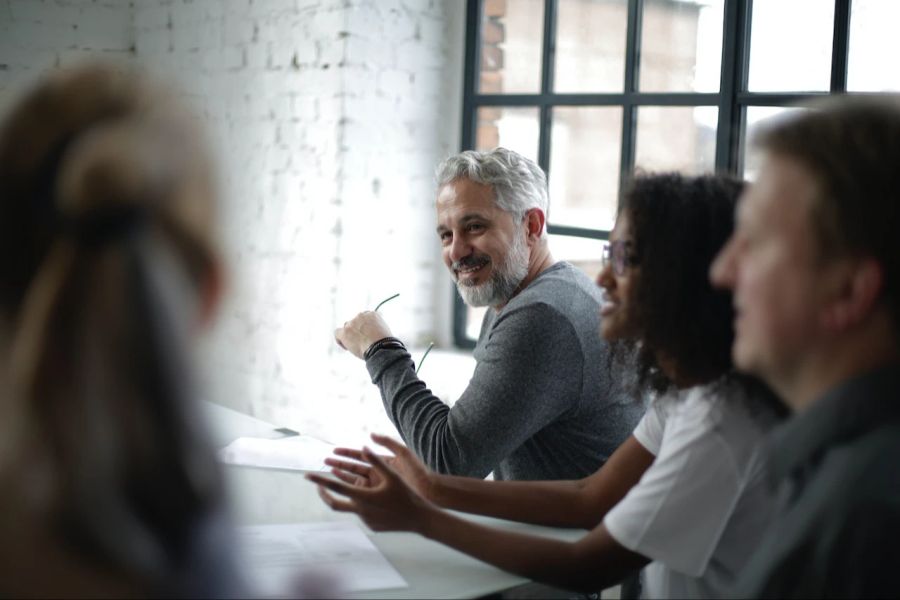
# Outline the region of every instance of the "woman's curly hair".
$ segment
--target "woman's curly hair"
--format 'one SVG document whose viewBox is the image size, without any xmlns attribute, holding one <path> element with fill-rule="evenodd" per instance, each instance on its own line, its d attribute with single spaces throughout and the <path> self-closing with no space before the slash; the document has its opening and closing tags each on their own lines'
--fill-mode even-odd
<svg viewBox="0 0 900 600">
<path fill-rule="evenodd" d="M 629 301 L 633 303 L 635 321 L 639 323 L 641 344 L 637 350 L 637 376 L 639 385 L 662 393 L 673 387 L 673 381 L 659 369 L 658 359 L 661 355 L 673 361 L 679 379 L 690 381 L 710 381 L 732 370 L 731 348 L 734 337 L 731 293 L 712 288 L 708 274 L 711 263 L 732 233 L 736 201 L 743 188 L 743 182 L 728 175 L 689 177 L 674 173 L 638 175 L 624 192 L 619 211 L 629 219 L 635 266 L 640 269 L 637 284 Z"/>
</svg>

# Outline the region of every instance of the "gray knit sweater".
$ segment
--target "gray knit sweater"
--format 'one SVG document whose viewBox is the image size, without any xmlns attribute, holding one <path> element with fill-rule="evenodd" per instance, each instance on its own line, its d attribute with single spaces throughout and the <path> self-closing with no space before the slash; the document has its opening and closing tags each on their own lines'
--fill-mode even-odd
<svg viewBox="0 0 900 600">
<path fill-rule="evenodd" d="M 488 309 L 474 354 L 477 366 L 467 388 L 451 409 L 439 400 L 416 375 L 410 355 L 402 349 L 382 349 L 366 361 L 373 382 L 379 387 L 387 412 L 406 443 L 430 468 L 442 473 L 482 477 L 493 471 L 497 479 L 545 480 L 582 478 L 596 471 L 633 430 L 644 409 L 622 392 L 609 371 L 608 348 L 599 335 L 599 289 L 583 272 L 562 261 L 543 272 L 498 312 Z"/>
</svg>

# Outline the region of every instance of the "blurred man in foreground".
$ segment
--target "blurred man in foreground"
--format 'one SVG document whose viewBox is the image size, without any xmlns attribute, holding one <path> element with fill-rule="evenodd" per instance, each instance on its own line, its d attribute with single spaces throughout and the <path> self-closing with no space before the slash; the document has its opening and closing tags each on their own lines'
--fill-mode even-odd
<svg viewBox="0 0 900 600">
<path fill-rule="evenodd" d="M 896 99 L 843 98 L 777 123 L 763 132 L 757 143 L 768 155 L 756 181 L 739 206 L 736 232 L 711 269 L 712 281 L 734 291 L 736 339 L 732 350 L 737 366 L 762 377 L 787 401 L 797 416 L 774 438 L 771 459 L 773 479 L 780 484 L 783 505 L 769 535 L 744 573 L 735 595 L 742 597 L 897 597 L 900 587 L 895 571 L 900 562 L 900 381 L 898 338 L 900 327 L 900 105 Z"/>
</svg>

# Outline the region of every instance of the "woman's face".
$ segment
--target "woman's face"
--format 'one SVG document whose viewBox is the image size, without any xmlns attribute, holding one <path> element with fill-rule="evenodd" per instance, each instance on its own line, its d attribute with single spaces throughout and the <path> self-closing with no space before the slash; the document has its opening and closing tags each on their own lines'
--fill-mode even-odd
<svg viewBox="0 0 900 600">
<path fill-rule="evenodd" d="M 630 220 L 627 213 L 623 211 L 619 216 L 613 229 L 610 234 L 610 242 L 604 255 L 604 264 L 596 282 L 603 290 L 603 301 L 601 305 L 601 334 L 608 341 L 627 339 L 636 337 L 639 333 L 634 312 L 634 293 L 639 275 L 639 269 L 634 263 L 634 245 L 631 235 Z"/>
</svg>

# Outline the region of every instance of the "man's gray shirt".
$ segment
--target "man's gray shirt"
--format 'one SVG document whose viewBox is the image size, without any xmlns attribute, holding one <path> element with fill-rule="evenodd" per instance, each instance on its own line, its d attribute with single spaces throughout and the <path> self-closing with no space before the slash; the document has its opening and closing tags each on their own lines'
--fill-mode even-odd
<svg viewBox="0 0 900 600">
<path fill-rule="evenodd" d="M 379 387 L 387 412 L 406 443 L 429 467 L 441 473 L 482 477 L 493 471 L 497 479 L 542 480 L 582 478 L 596 471 L 629 435 L 643 413 L 643 406 L 623 393 L 611 373 L 607 346 L 600 336 L 600 290 L 583 272 L 563 261 L 545 270 L 498 312 L 488 308 L 474 355 L 477 365 L 468 387 L 452 408 L 442 402 L 417 378 L 410 355 L 402 349 L 382 349 L 366 361 L 373 382 Z"/>
<path fill-rule="evenodd" d="M 849 380 L 835 387 L 776 432 L 770 444 L 771 479 L 778 487 L 782 505 L 754 556 L 741 574 L 734 596 L 744 598 L 900 598 L 900 581 L 897 570 L 900 565 L 900 382 L 900 369 L 894 365 Z"/>
</svg>

